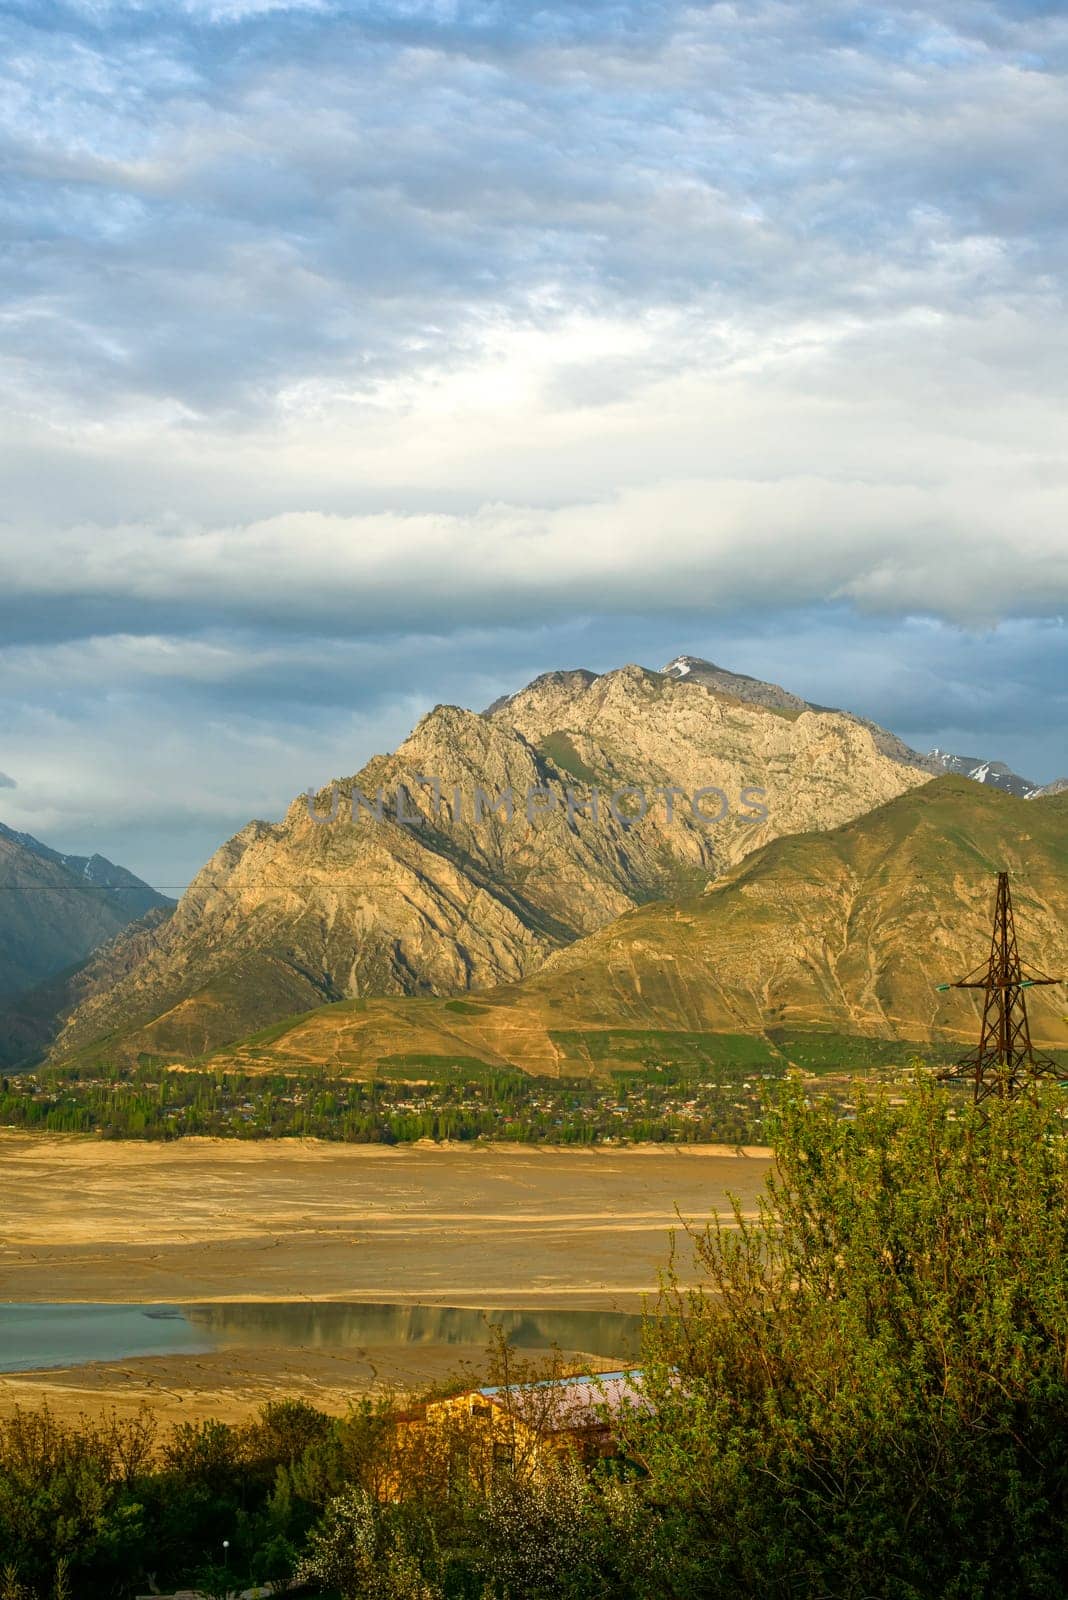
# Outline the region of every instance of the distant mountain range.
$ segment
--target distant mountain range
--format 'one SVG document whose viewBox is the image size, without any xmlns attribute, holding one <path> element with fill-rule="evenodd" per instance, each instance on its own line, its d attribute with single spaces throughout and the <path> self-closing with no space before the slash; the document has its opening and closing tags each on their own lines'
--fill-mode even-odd
<svg viewBox="0 0 1068 1600">
<path fill-rule="evenodd" d="M 1057 792 L 1057 785 L 1038 786 L 1014 772 L 1004 763 L 996 761 L 985 761 L 976 757 L 953 755 L 936 748 L 929 753 L 927 758 L 939 771 L 964 776 L 975 782 L 987 784 L 1022 798 L 1034 798 L 1048 792 Z M 1068 780 L 1058 780 L 1063 784 L 1068 784 Z"/>
<path fill-rule="evenodd" d="M 121 938 L 90 966 L 88 991 L 56 1044 L 60 1054 L 82 1049 L 105 1037 L 111 1052 L 198 1055 L 311 1006 L 350 997 L 388 994 L 455 995 L 522 978 L 542 966 L 550 955 L 640 904 L 701 889 L 745 855 L 779 834 L 835 826 L 928 779 L 928 773 L 880 751 L 869 728 L 840 713 L 773 708 L 630 665 L 601 676 L 582 671 L 548 673 L 480 715 L 450 705 L 434 708 L 392 756 L 381 756 L 316 799 L 324 813 L 338 802 L 338 821 L 317 825 L 301 796 L 280 824 L 252 823 L 214 855 L 134 965 Z M 712 785 L 727 794 L 728 812 L 715 824 L 694 820 L 689 800 Z M 516 796 L 515 816 L 473 816 L 475 789 Z M 613 813 L 607 797 L 627 785 L 650 801 L 643 819 Z M 371 799 L 380 788 L 387 799 L 381 821 L 362 804 L 352 818 L 353 791 Z M 756 808 L 742 803 L 747 787 L 761 790 Z M 439 780 L 443 804 L 436 813 L 430 778 Z M 448 798 L 456 787 L 463 801 L 455 818 Z M 533 790 L 542 796 L 530 816 L 524 800 Z M 597 816 L 591 813 L 592 789 L 601 791 Z M 664 790 L 677 791 L 670 819 Z"/>
<path fill-rule="evenodd" d="M 30 1020 L 36 1004 L 23 1005 L 22 998 L 78 965 L 130 923 L 159 908 L 168 908 L 173 904 L 132 873 L 100 856 L 62 855 L 30 835 L 0 825 L 0 1006 L 10 1008 L 17 1000 L 16 1015 L 0 1016 L 0 1064 L 11 1063 L 35 1043 L 38 1037 Z"/>
</svg>

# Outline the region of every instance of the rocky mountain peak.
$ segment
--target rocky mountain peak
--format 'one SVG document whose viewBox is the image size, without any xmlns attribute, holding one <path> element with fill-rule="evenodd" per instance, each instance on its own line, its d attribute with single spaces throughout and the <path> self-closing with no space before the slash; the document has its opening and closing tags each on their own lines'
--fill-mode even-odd
<svg viewBox="0 0 1068 1600">
<path fill-rule="evenodd" d="M 481 715 L 450 705 L 435 706 L 392 754 L 374 757 L 360 772 L 294 800 L 280 824 L 252 823 L 215 854 L 184 897 L 169 925 L 119 975 L 104 961 L 94 990 L 74 1013 L 59 1047 L 62 1054 L 110 1034 L 125 1050 L 194 1054 L 263 1027 L 283 1015 L 344 997 L 380 994 L 453 994 L 515 980 L 542 967 L 549 955 L 641 903 L 696 891 L 761 844 L 782 833 L 835 826 L 926 780 L 924 771 L 886 757 L 858 719 L 762 705 L 631 664 L 601 675 L 580 669 L 544 675 Z"/>
<path fill-rule="evenodd" d="M 551 671 L 541 674 L 520 691 L 500 697 L 487 708 L 483 715 L 489 718 L 504 710 L 521 696 L 533 694 L 551 694 L 559 692 L 565 695 L 588 687 L 599 675 L 584 668 Z"/>
<path fill-rule="evenodd" d="M 773 710 L 827 712 L 852 718 L 870 731 L 878 749 L 892 759 L 935 775 L 954 774 L 996 787 L 1021 798 L 1031 798 L 1050 791 L 1017 774 L 1004 763 L 976 757 L 956 755 L 936 748 L 924 755 L 909 746 L 895 734 L 871 720 L 805 700 L 776 684 L 729 671 L 699 657 L 681 654 L 663 667 L 662 673 L 680 682 L 699 685 Z"/>
<path fill-rule="evenodd" d="M 697 684 L 773 710 L 807 711 L 828 709 L 808 702 L 779 685 L 727 670 L 701 658 L 683 654 L 661 668 L 662 675 Z"/>
</svg>

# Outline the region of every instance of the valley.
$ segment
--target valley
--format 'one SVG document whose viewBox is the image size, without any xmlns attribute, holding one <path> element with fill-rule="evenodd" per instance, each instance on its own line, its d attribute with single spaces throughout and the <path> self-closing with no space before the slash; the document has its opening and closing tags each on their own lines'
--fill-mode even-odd
<svg viewBox="0 0 1068 1600">
<path fill-rule="evenodd" d="M 282 823 L 252 822 L 214 854 L 177 906 L 129 901 L 151 891 L 109 864 L 62 858 L 20 835 L 7 851 L 78 898 L 69 863 L 104 878 L 134 920 L 80 961 L 16 996 L 6 1015 L 8 1057 L 48 1023 L 53 1044 L 0 1077 L 0 1294 L 14 1332 L 38 1316 L 87 1318 L 85 1351 L 109 1306 L 144 1338 L 49 1370 L 0 1371 L 0 1411 L 44 1398 L 61 1412 L 149 1403 L 161 1416 L 243 1418 L 273 1394 L 297 1395 L 338 1413 L 367 1390 L 415 1388 L 481 1362 L 489 1318 L 509 1319 L 522 1337 L 562 1332 L 575 1365 L 595 1365 L 603 1353 L 567 1317 L 633 1315 L 657 1286 L 679 1218 L 702 1223 L 738 1198 L 749 1215 L 769 1170 L 776 1089 L 793 1079 L 808 1099 L 851 1119 L 876 1084 L 899 1097 L 975 1039 L 976 992 L 939 988 L 980 961 L 988 945 L 992 875 L 1011 871 L 1023 948 L 1068 972 L 1068 791 L 1039 792 L 938 768 L 882 727 L 687 657 L 661 671 L 551 672 L 481 713 L 436 706 L 397 750 L 314 796 L 298 796 Z M 1068 1019 L 1055 989 L 1034 989 L 1029 1000 L 1035 1043 L 1068 1066 Z M 688 797 L 713 785 L 736 799 L 756 785 L 757 816 L 730 804 L 714 827 L 701 822 Z M 590 799 L 624 788 L 643 802 L 636 812 Z M 521 799 L 472 816 L 472 795 Z M 403 800 L 403 824 L 376 795 Z M 683 799 L 646 807 L 646 793 Z"/>
<path fill-rule="evenodd" d="M 193 1139 L 165 1144 L 0 1135 L 0 1301 L 9 1303 L 190 1304 L 333 1302 L 539 1310 L 640 1311 L 644 1295 L 654 1295 L 679 1218 L 703 1224 L 714 1211 L 728 1211 L 732 1194 L 751 1212 L 769 1166 L 768 1152 L 757 1148 L 744 1155 L 713 1148 L 574 1151 L 420 1146 L 396 1150 L 289 1141 L 271 1144 Z M 377 1384 L 416 1385 L 482 1358 L 484 1340 L 380 1344 L 375 1347 L 234 1341 L 218 1351 L 150 1356 L 54 1371 L 0 1374 L 0 1414 L 41 1398 L 68 1414 L 115 1404 L 132 1411 L 146 1398 L 162 1416 L 244 1416 L 274 1393 L 298 1394 L 341 1412 L 352 1396 Z"/>
<path fill-rule="evenodd" d="M 0 14 L 4 186 L 0 638 L 0 1600 L 1059 1600 L 1068 1568 L 1068 476 L 1064 444 L 1068 6 L 972 0 L 866 5 L 260 0 L 17 0 Z"/>
</svg>

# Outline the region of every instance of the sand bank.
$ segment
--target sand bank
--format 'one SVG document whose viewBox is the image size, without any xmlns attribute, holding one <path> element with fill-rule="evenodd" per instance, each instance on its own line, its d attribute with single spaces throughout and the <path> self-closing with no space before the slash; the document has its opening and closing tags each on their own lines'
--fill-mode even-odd
<svg viewBox="0 0 1068 1600">
<path fill-rule="evenodd" d="M 636 1310 L 657 1287 L 679 1219 L 700 1225 L 734 1196 L 751 1212 L 771 1162 L 766 1151 L 741 1156 L 706 1147 L 573 1150 L 541 1147 L 346 1146 L 310 1141 L 259 1143 L 195 1139 L 159 1144 L 0 1134 L 0 1301 L 166 1302 L 325 1299 L 504 1307 L 581 1306 Z M 242 1415 L 274 1392 L 304 1393 L 335 1411 L 376 1381 L 407 1385 L 442 1375 L 469 1351 L 422 1346 L 416 1351 L 229 1350 L 205 1356 L 156 1357 L 47 1374 L 0 1377 L 0 1410 L 49 1394 L 64 1410 L 151 1399 L 163 1413 Z"/>
</svg>

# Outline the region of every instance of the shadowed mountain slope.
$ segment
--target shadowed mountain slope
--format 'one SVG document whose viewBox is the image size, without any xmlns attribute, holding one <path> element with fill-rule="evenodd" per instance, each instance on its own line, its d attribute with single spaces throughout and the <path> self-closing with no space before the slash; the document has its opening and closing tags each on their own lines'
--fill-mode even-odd
<svg viewBox="0 0 1068 1600">
<path fill-rule="evenodd" d="M 63 856 L 31 836 L 0 826 L 0 1065 L 17 1060 L 36 1036 L 8 1016 L 9 1007 L 22 1005 L 25 996 L 80 963 L 132 921 L 152 910 L 167 909 L 173 904 L 133 874 L 100 856 Z"/>
</svg>

